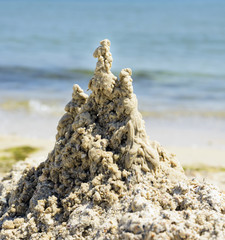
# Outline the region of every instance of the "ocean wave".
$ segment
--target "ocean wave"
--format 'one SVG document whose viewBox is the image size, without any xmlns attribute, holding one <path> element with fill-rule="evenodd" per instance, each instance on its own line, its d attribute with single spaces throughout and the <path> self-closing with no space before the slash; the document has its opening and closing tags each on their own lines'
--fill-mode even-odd
<svg viewBox="0 0 225 240">
<path fill-rule="evenodd" d="M 26 113 L 30 113 L 45 114 L 59 116 L 64 113 L 62 104 L 58 103 L 59 104 L 51 102 L 44 102 L 39 100 L 33 99 L 29 99 L 31 100 L 21 100 L 23 101 L 10 100 L 4 101 L 4 102 L 0 104 L 0 109 L 7 111 L 25 111 Z"/>
<path fill-rule="evenodd" d="M 63 80 L 71 80 L 78 77 L 86 77 L 90 78 L 90 77 L 93 73 L 93 71 L 86 69 L 45 69 L 41 69 L 23 66 L 0 66 L 0 72 L 1 76 L 0 81 L 4 81 L 4 76 L 7 76 L 7 80 L 10 80 L 10 76 L 14 81 L 16 79 L 13 77 L 20 77 L 18 78 L 19 80 L 17 81 L 22 81 L 28 79 L 34 79 Z"/>
<path fill-rule="evenodd" d="M 197 78 L 217 78 L 225 79 L 225 74 L 220 74 L 201 72 L 186 72 L 178 71 L 160 70 L 137 70 L 139 71 L 134 71 L 136 72 L 132 75 L 135 77 L 143 79 L 158 80 L 164 78 L 162 79 L 166 79 L 168 77 L 178 77 L 193 78 L 194 76 L 195 80 Z"/>
<path fill-rule="evenodd" d="M 48 69 L 42 68 L 42 69 L 25 66 L 0 66 L 0 75 L 14 76 L 23 75 L 25 80 L 27 76 L 28 77 L 34 79 L 52 79 L 68 80 L 73 79 L 79 77 L 87 77 L 88 79 L 93 75 L 94 71 L 89 69 L 81 68 Z M 221 79 L 225 80 L 225 74 L 221 74 L 202 72 L 192 72 L 178 71 L 160 70 L 156 70 L 145 69 L 141 70 L 133 70 L 133 78 L 138 81 L 143 79 L 148 80 L 160 80 L 165 79 L 163 80 L 170 79 L 171 77 L 182 78 L 196 78 L 194 79 L 200 78 Z M 117 76 L 119 75 L 119 71 L 114 71 Z M 1 81 L 5 78 L 1 77 L 0 80 Z M 23 77 L 18 79 L 23 80 Z"/>
</svg>

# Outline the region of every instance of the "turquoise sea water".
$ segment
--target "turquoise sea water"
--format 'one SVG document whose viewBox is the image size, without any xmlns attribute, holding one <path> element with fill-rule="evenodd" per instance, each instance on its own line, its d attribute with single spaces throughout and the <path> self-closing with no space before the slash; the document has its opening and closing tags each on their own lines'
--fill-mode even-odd
<svg viewBox="0 0 225 240">
<path fill-rule="evenodd" d="M 0 0 L 0 117 L 7 116 L 7 121 L 17 114 L 23 114 L 39 116 L 48 114 L 60 117 L 64 105 L 71 99 L 72 84 L 77 83 L 86 90 L 88 82 L 94 70 L 96 61 L 91 55 L 101 40 L 107 38 L 111 40 L 111 51 L 114 59 L 112 71 L 118 75 L 121 68 L 130 67 L 133 71 L 134 88 L 139 100 L 139 109 L 147 116 L 156 118 L 161 117 L 196 117 L 206 118 L 210 117 L 224 119 L 225 113 L 225 0 L 195 0 L 183 1 L 177 0 L 141 1 L 102 1 L 42 0 L 38 1 L 30 0 Z"/>
</svg>

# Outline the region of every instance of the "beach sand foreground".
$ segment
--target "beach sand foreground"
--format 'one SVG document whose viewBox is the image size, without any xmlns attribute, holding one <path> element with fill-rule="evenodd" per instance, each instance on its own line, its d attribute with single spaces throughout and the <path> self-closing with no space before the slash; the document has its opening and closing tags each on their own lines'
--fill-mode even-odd
<svg viewBox="0 0 225 240">
<path fill-rule="evenodd" d="M 127 68 L 122 70 L 118 80 L 111 72 L 112 59 L 109 40 L 103 40 L 95 51 L 93 56 L 98 59 L 94 75 L 88 86 L 92 93 L 88 97 L 78 85 L 74 85 L 72 99 L 65 107 L 66 112 L 60 120 L 57 129 L 56 141 L 53 151 L 48 155 L 47 160 L 40 164 L 31 159 L 17 165 L 1 182 L 0 193 L 0 239 L 7 239 L 139 239 L 225 239 L 225 194 L 216 187 L 194 179 L 190 180 L 186 176 L 182 167 L 174 155 L 166 151 L 158 142 L 148 140 L 142 117 L 137 108 L 137 100 L 133 92 L 131 70 Z"/>
</svg>

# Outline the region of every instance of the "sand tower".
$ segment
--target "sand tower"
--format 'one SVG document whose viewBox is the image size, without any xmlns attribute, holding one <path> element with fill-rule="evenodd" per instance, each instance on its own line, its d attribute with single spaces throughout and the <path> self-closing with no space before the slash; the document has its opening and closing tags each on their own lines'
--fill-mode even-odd
<svg viewBox="0 0 225 240">
<path fill-rule="evenodd" d="M 106 39 L 100 42 L 101 46 L 96 49 L 93 55 L 98 60 L 94 74 L 88 86 L 91 91 L 89 96 L 77 85 L 73 86 L 72 100 L 66 105 L 64 114 L 58 123 L 55 147 L 48 156 L 47 160 L 34 167 L 29 166 L 21 173 L 20 178 L 13 172 L 4 179 L 0 186 L 0 239 L 91 239 L 201 239 L 201 236 L 216 239 L 222 239 L 225 231 L 225 213 L 224 196 L 219 191 L 208 185 L 188 180 L 175 156 L 166 152 L 160 144 L 149 139 L 146 133 L 143 119 L 138 110 L 137 99 L 132 86 L 131 69 L 126 68 L 121 71 L 118 78 L 111 73 L 112 59 L 110 51 L 110 41 Z"/>
</svg>

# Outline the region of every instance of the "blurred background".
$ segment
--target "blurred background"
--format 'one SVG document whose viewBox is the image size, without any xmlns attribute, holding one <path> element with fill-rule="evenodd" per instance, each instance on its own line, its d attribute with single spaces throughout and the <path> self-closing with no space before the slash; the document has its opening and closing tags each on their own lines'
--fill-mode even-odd
<svg viewBox="0 0 225 240">
<path fill-rule="evenodd" d="M 122 68 L 128 67 L 132 68 L 134 89 L 139 101 L 139 109 L 142 113 L 146 122 L 147 131 L 151 139 L 158 141 L 172 151 L 176 152 L 182 163 L 190 165 L 198 161 L 202 164 L 221 166 L 225 164 L 225 10 L 225 0 L 191 0 L 187 1 L 173 0 L 132 1 L 124 0 L 107 1 L 91 0 L 76 1 L 70 0 L 36 0 L 0 0 L 0 137 L 2 147 L 14 143 L 22 143 L 24 138 L 29 139 L 29 143 L 38 139 L 54 141 L 57 123 L 64 111 L 64 106 L 71 98 L 73 84 L 79 84 L 86 92 L 88 83 L 92 76 L 96 62 L 92 55 L 101 40 L 108 38 L 111 42 L 111 52 L 114 59 L 112 70 L 117 77 Z"/>
</svg>

